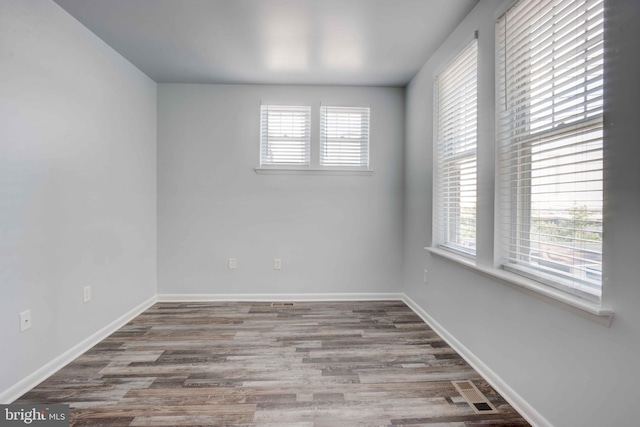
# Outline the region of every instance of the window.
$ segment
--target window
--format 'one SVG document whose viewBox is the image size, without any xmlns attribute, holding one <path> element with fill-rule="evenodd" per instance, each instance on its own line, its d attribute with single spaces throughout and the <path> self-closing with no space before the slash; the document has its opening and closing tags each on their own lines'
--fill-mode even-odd
<svg viewBox="0 0 640 427">
<path fill-rule="evenodd" d="M 497 41 L 498 145 L 499 210 L 501 227 L 501 245 L 504 268 L 585 298 L 598 301 L 601 294 L 602 239 L 603 57 L 603 0 L 560 0 L 530 1 L 520 0 L 498 20 L 496 28 Z"/>
<path fill-rule="evenodd" d="M 469 254 L 475 255 L 476 237 L 476 178 L 477 118 L 477 40 L 474 41 L 437 76 L 435 86 L 436 110 L 435 177 L 435 234 L 437 242 L 442 246 Z"/>
<path fill-rule="evenodd" d="M 320 165 L 332 167 L 350 167 L 368 169 L 369 165 L 369 108 L 357 107 L 344 107 L 322 106 L 320 117 Z"/>
<path fill-rule="evenodd" d="M 310 162 L 310 124 L 311 108 L 307 106 L 287 106 L 261 105 L 260 157 L 260 166 L 308 166 Z"/>
</svg>

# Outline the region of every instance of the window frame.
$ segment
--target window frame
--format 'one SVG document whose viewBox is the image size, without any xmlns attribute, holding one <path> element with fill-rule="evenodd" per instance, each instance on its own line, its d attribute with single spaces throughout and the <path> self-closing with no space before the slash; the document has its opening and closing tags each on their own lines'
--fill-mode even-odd
<svg viewBox="0 0 640 427">
<path fill-rule="evenodd" d="M 258 150 L 258 165 L 252 169 L 257 174 L 275 175 L 279 174 L 332 175 L 371 176 L 374 172 L 372 167 L 373 161 L 371 135 L 371 119 L 374 109 L 369 105 L 365 103 L 344 104 L 338 103 L 323 103 L 319 101 L 296 103 L 283 103 L 277 102 L 260 102 Z M 316 123 L 316 118 L 321 119 L 321 108 L 324 106 L 336 108 L 367 109 L 368 113 L 368 128 L 367 151 L 368 162 L 367 166 L 331 165 L 320 165 L 321 149 L 320 120 Z M 307 164 L 264 163 L 262 159 L 263 155 L 263 121 L 262 106 L 308 108 L 311 112 L 309 119 L 309 160 Z"/>
<path fill-rule="evenodd" d="M 533 194 L 535 189 L 545 185 L 583 184 L 585 179 L 562 182 L 552 181 L 548 184 L 535 183 L 536 177 L 534 173 L 537 162 L 550 161 L 539 156 L 541 146 L 549 150 L 561 150 L 554 146 L 554 138 L 558 141 L 576 139 L 592 133 L 600 132 L 600 153 L 604 148 L 603 123 L 603 115 L 602 111 L 596 116 L 589 115 L 588 104 L 599 102 L 587 99 L 592 90 L 587 85 L 594 79 L 585 77 L 583 86 L 576 86 L 583 89 L 585 109 L 583 119 L 569 115 L 569 122 L 555 123 L 560 121 L 556 115 L 556 104 L 568 104 L 565 99 L 557 100 L 555 90 L 556 74 L 563 75 L 570 74 L 569 69 L 560 69 L 556 73 L 555 66 L 545 73 L 551 75 L 553 97 L 549 108 L 552 112 L 548 119 L 551 123 L 547 128 L 535 129 L 535 125 L 543 121 L 535 117 L 533 104 L 542 105 L 545 98 L 530 96 L 533 91 L 530 87 L 534 78 L 541 79 L 538 75 L 531 73 L 524 75 L 529 79 L 523 82 L 522 92 L 518 93 L 517 98 L 527 97 L 520 109 L 507 105 L 508 87 L 505 82 L 502 95 L 500 84 L 511 78 L 500 61 L 508 55 L 501 44 L 501 34 L 499 27 L 509 12 L 520 3 L 529 0 L 518 0 L 511 3 L 495 22 L 496 46 L 496 139 L 497 143 L 496 158 L 496 168 L 498 196 L 497 215 L 500 215 L 500 207 L 509 210 L 508 230 L 501 232 L 497 244 L 501 256 L 499 262 L 500 268 L 589 301 L 600 303 L 602 292 L 602 280 L 597 281 L 578 276 L 574 273 L 564 274 L 559 267 L 544 266 L 542 252 L 536 256 L 531 248 L 536 244 L 545 246 L 540 233 L 536 241 L 532 236 L 535 232 L 533 211 L 534 207 Z M 592 29 L 585 31 L 584 41 L 575 44 L 584 49 L 585 71 L 593 60 L 588 58 L 587 51 L 593 42 L 587 38 Z M 511 136 L 504 136 L 508 131 L 500 131 L 508 119 L 513 129 Z M 556 42 L 555 29 L 549 37 L 553 46 Z M 554 12 L 550 11 L 552 27 L 556 25 Z M 600 199 L 600 217 L 602 222 L 603 206 L 603 199 Z M 602 154 L 599 158 L 589 159 L 589 162 L 602 162 Z M 600 87 L 603 91 L 603 72 L 600 71 Z M 583 143 L 587 147 L 591 139 L 584 142 L 574 142 L 576 147 Z M 573 152 L 573 156 L 583 155 L 587 150 Z M 600 165 L 600 177 L 599 182 L 601 187 L 604 179 Z M 566 118 L 566 111 L 572 109 L 570 105 L 561 110 Z M 527 64 L 539 65 L 534 60 L 529 58 Z M 525 258 L 538 258 L 537 266 L 532 261 Z M 511 155 L 512 159 L 508 157 L 516 145 L 516 153 Z M 559 175 L 571 176 L 572 172 L 564 172 Z M 573 175 L 592 173 L 576 171 Z M 550 167 L 561 168 L 564 163 Z M 600 243 L 600 257 L 602 257 L 602 243 Z M 550 245 L 561 248 L 560 243 Z M 535 38 L 533 34 L 524 37 Z M 561 120 L 568 120 L 559 114 Z M 585 4 L 585 16 L 588 6 Z M 566 163 L 567 167 L 575 163 Z M 591 192 L 599 190 L 582 190 Z M 556 60 L 552 53 L 552 60 Z M 603 106 L 600 100 L 601 111 Z M 509 206 L 505 208 L 503 203 Z M 587 267 L 585 263 L 585 275 Z"/>
<path fill-rule="evenodd" d="M 370 118 L 371 116 L 370 107 L 366 106 L 346 106 L 321 104 L 320 108 L 319 121 L 320 125 L 318 150 L 319 154 L 318 163 L 321 168 L 340 170 L 359 170 L 366 171 L 370 170 Z M 353 164 L 343 163 L 336 161 L 327 163 L 325 159 L 326 154 L 323 154 L 331 147 L 327 147 L 328 139 L 335 140 L 341 138 L 345 138 L 359 141 L 359 147 L 360 153 L 358 162 Z M 346 115 L 360 115 L 360 138 L 349 137 L 350 133 L 353 128 L 350 126 L 343 127 L 342 135 L 329 137 L 328 132 L 329 123 L 327 123 L 327 115 L 331 113 L 337 115 L 341 114 Z M 347 150 L 353 152 L 353 150 L 347 146 Z"/>
<path fill-rule="evenodd" d="M 444 250 L 450 251 L 472 259 L 476 257 L 477 247 L 477 211 L 478 129 L 478 46 L 477 33 L 474 37 L 468 40 L 452 59 L 448 61 L 435 73 L 433 85 L 434 123 L 433 166 L 434 173 L 433 186 L 433 204 L 434 218 L 433 225 L 434 245 Z M 475 125 L 473 132 L 473 148 L 469 148 L 466 143 L 460 144 L 458 140 L 452 144 L 441 138 L 440 134 L 443 122 L 441 114 L 442 91 L 440 81 L 450 72 L 460 65 L 459 61 L 465 59 L 466 55 L 470 55 L 473 62 L 462 74 L 472 72 L 471 68 L 475 69 L 475 78 L 473 84 L 475 91 L 473 97 L 475 114 L 473 121 Z M 444 183 L 444 171 L 464 161 L 472 161 L 474 173 L 470 177 L 475 181 L 472 186 L 475 193 L 473 199 L 473 248 L 453 241 L 450 237 L 452 228 L 459 227 L 463 224 L 461 206 L 456 221 L 449 212 L 445 200 L 452 191 L 450 187 Z M 448 157 L 442 151 L 447 148 L 464 150 Z M 469 133 L 456 128 L 456 133 L 461 133 L 464 138 L 469 138 Z M 460 167 L 465 171 L 460 173 L 469 175 L 468 166 Z M 465 99 L 470 95 L 466 88 L 462 88 Z M 459 193 L 466 190 L 459 190 L 466 185 L 461 184 L 457 187 Z M 454 91 L 460 88 L 456 86 L 451 89 Z M 469 125 L 466 120 L 461 125 Z M 456 236 L 461 241 L 463 236 Z M 455 108 L 462 107 L 456 103 Z"/>
<path fill-rule="evenodd" d="M 560 289 L 503 268 L 501 264 L 501 242 L 499 170 L 497 137 L 499 105 L 498 101 L 504 90 L 499 84 L 497 63 L 498 53 L 494 43 L 497 20 L 518 0 L 506 0 L 492 10 L 494 14 L 472 20 L 478 27 L 478 51 L 479 55 L 478 74 L 478 161 L 477 256 L 472 258 L 451 250 L 445 250 L 437 245 L 434 211 L 429 212 L 432 233 L 424 250 L 428 253 L 427 263 L 452 263 L 457 268 L 462 268 L 476 275 L 478 279 L 489 278 L 491 282 L 480 280 L 477 284 L 482 287 L 490 283 L 499 286 L 504 286 L 555 307 L 580 316 L 585 319 L 606 327 L 610 326 L 616 312 L 608 306 L 606 296 L 608 287 L 603 287 L 603 298 L 596 301 L 585 298 L 573 292 Z M 461 30 L 456 30 L 452 35 L 452 39 L 457 41 L 458 45 L 452 45 L 452 41 L 448 40 L 445 45 L 450 59 L 464 46 L 463 42 L 471 40 L 460 34 Z M 603 182 L 606 191 L 607 164 L 605 155 Z M 603 210 L 603 220 L 605 228 L 607 223 L 607 203 Z M 414 280 L 423 282 L 422 274 L 414 276 Z M 447 63 L 438 51 L 437 56 L 443 60 L 439 63 Z M 430 170 L 430 179 L 435 178 L 434 171 Z M 606 277 L 606 253 L 603 276 Z M 432 129 L 431 142 L 436 139 Z M 434 75 L 439 71 L 437 65 L 432 74 Z M 605 239 L 604 251 L 609 244 Z M 606 114 L 607 103 L 603 106 Z M 421 81 L 417 87 L 423 87 Z M 604 139 L 605 154 L 607 149 Z M 433 112 L 430 117 L 435 120 Z M 430 209 L 435 208 L 432 202 Z"/>
<path fill-rule="evenodd" d="M 261 104 L 260 109 L 260 128 L 259 151 L 259 162 L 260 168 L 288 169 L 308 167 L 311 163 L 311 107 L 303 105 L 262 104 Z M 294 137 L 281 136 L 279 143 L 286 146 L 285 138 L 289 138 L 293 141 L 298 140 L 303 140 L 304 144 L 302 148 L 304 152 L 303 156 L 303 161 L 298 162 L 292 161 L 265 161 L 269 156 L 268 152 L 271 148 L 270 128 L 269 123 L 270 111 L 272 109 L 276 115 L 279 109 L 282 113 L 288 111 L 293 115 L 300 115 L 304 114 L 303 135 Z M 286 152 L 280 156 L 286 156 L 291 155 Z M 298 129 L 291 129 L 297 132 Z"/>
</svg>

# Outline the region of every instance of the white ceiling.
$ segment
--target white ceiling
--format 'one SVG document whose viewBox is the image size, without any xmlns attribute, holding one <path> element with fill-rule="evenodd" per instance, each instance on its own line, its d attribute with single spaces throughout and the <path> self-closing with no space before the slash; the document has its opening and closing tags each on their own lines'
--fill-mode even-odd
<svg viewBox="0 0 640 427">
<path fill-rule="evenodd" d="M 479 0 L 54 0 L 74 17 L 156 82 L 165 83 L 315 84 L 404 86 Z"/>
</svg>

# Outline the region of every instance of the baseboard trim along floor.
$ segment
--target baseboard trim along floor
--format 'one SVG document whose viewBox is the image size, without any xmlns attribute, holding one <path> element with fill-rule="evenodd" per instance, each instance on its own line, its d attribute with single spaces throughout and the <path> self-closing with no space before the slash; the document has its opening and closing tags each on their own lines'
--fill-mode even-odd
<svg viewBox="0 0 640 427">
<path fill-rule="evenodd" d="M 296 293 L 281 293 L 279 294 L 158 294 L 157 297 L 158 302 L 216 302 L 220 301 L 243 302 L 267 302 L 290 301 L 320 302 L 327 301 L 402 301 L 405 296 L 403 293 L 316 293 L 312 294 Z"/>
<path fill-rule="evenodd" d="M 6 404 L 12 402 L 58 371 L 101 341 L 158 302 L 185 302 L 228 301 L 266 302 L 293 301 L 309 302 L 316 301 L 402 301 L 414 312 L 448 344 L 498 392 L 515 409 L 533 426 L 552 427 L 550 423 L 473 353 L 461 343 L 405 293 L 317 293 L 315 294 L 159 294 L 143 302 L 59 356 L 0 394 L 0 403 Z"/>
<path fill-rule="evenodd" d="M 500 395 L 530 423 L 534 426 L 539 427 L 553 427 L 551 423 L 548 421 L 517 393 L 509 386 L 492 370 L 485 364 L 472 352 L 458 340 L 407 295 L 403 294 L 403 302 L 413 311 L 434 331 L 492 386 Z"/>
<path fill-rule="evenodd" d="M 124 314 L 71 348 L 6 390 L 0 393 L 0 404 L 9 404 L 51 376 L 104 339 L 125 325 L 130 321 L 149 308 L 157 302 L 157 297 L 153 296 Z"/>
<path fill-rule="evenodd" d="M 469 424 L 522 427 L 531 425 L 402 300 L 364 301 L 271 301 L 159 302 L 38 386 L 19 398 L 16 404 L 69 403 L 72 423 L 87 426 L 215 425 L 328 427 L 364 425 Z M 496 410 L 490 413 L 481 405 L 474 410 L 455 384 L 466 382 Z"/>
</svg>

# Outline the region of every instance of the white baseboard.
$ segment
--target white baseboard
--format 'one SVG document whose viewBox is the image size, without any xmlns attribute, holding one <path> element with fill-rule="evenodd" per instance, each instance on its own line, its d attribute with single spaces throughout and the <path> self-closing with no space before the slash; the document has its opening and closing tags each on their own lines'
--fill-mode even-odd
<svg viewBox="0 0 640 427">
<path fill-rule="evenodd" d="M 140 314 L 156 303 L 158 297 L 154 296 L 147 300 L 132 309 L 79 343 L 26 377 L 4 391 L 0 393 L 0 404 L 6 404 L 11 403 L 65 366 Z"/>
<path fill-rule="evenodd" d="M 536 427 L 553 427 L 551 423 L 547 420 L 509 386 L 494 372 L 475 355 L 451 334 L 414 301 L 403 293 L 403 301 L 410 308 L 450 346 L 495 389 L 502 397 L 532 425 Z"/>
<path fill-rule="evenodd" d="M 554 427 L 475 355 L 452 335 L 413 300 L 403 293 L 319 293 L 317 294 L 160 294 L 152 297 L 134 308 L 31 374 L 8 389 L 0 393 L 0 404 L 7 404 L 12 402 L 56 372 L 140 314 L 157 302 L 204 302 L 227 301 L 270 302 L 277 301 L 370 301 L 393 300 L 402 301 L 410 308 L 428 325 L 437 333 L 456 351 L 499 393 L 532 425 L 538 427 Z"/>
<path fill-rule="evenodd" d="M 229 301 L 256 302 L 293 301 L 301 302 L 306 301 L 358 301 L 403 300 L 404 294 L 400 293 L 323 293 L 279 294 L 276 293 L 272 294 L 159 294 L 157 297 L 159 302 L 206 302 Z"/>
</svg>

